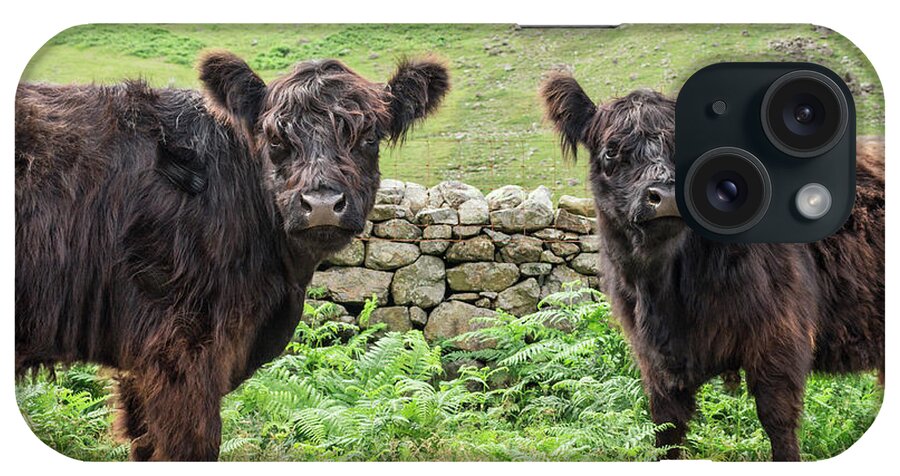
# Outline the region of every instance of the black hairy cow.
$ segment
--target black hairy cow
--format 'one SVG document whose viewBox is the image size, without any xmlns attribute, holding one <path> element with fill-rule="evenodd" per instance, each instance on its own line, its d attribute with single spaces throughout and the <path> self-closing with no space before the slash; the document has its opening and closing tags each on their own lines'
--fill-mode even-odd
<svg viewBox="0 0 900 476">
<path fill-rule="evenodd" d="M 135 81 L 113 86 L 22 84 L 17 89 L 15 130 L 16 314 L 15 354 L 17 376 L 43 365 L 89 360 L 118 370 L 121 430 L 132 440 L 132 459 L 208 460 L 217 458 L 221 428 L 220 399 L 283 349 L 301 316 L 304 291 L 319 261 L 346 245 L 363 227 L 379 184 L 379 143 L 400 141 L 412 125 L 435 110 L 450 87 L 447 68 L 435 59 L 403 60 L 386 85 L 368 81 L 337 60 L 302 62 L 287 74 L 266 84 L 241 59 L 225 51 L 204 55 L 199 67 L 204 90 L 154 89 Z"/>
<path fill-rule="evenodd" d="M 884 356 L 884 173 L 883 141 L 859 140 L 856 205 L 849 220 L 837 234 L 811 244 L 728 244 L 706 240 L 688 228 L 679 215 L 674 196 L 674 102 L 655 91 L 640 90 L 600 106 L 592 102 L 572 76 L 554 72 L 541 87 L 548 117 L 560 134 L 564 151 L 573 154 L 580 143 L 590 151 L 590 180 L 598 214 L 603 285 L 639 363 L 654 422 L 673 424 L 657 434 L 657 446 L 671 447 L 666 456 L 676 458 L 695 407 L 695 394 L 699 386 L 717 374 L 725 373 L 732 382 L 738 368 L 745 370 L 749 391 L 755 396 L 759 420 L 770 438 L 774 460 L 797 460 L 800 456 L 796 432 L 801 414 L 806 377 L 812 370 L 841 373 L 877 369 L 883 384 Z"/>
</svg>

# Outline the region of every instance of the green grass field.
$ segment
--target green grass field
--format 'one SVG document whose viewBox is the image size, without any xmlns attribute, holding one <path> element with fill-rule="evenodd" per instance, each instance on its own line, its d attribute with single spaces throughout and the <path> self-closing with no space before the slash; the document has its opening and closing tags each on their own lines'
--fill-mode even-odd
<svg viewBox="0 0 900 476">
<path fill-rule="evenodd" d="M 386 81 L 398 57 L 435 53 L 450 61 L 454 86 L 442 109 L 419 128 L 402 148 L 384 151 L 381 168 L 386 177 L 414 181 L 429 186 L 446 179 L 459 179 L 487 191 L 510 182 L 529 187 L 546 184 L 558 198 L 562 193 L 588 197 L 585 161 L 572 165 L 563 161 L 554 135 L 542 120 L 542 109 L 536 93 L 543 73 L 554 68 L 569 68 L 594 100 L 602 102 L 645 86 L 673 95 L 694 70 L 714 62 L 734 60 L 818 61 L 846 77 L 857 96 L 859 134 L 882 134 L 884 107 L 879 80 L 868 61 L 849 41 L 837 34 L 807 26 L 749 25 L 628 25 L 612 29 L 536 29 L 499 25 L 88 25 L 69 29 L 54 37 L 36 54 L 22 76 L 24 81 L 113 83 L 126 78 L 142 77 L 154 86 L 199 87 L 193 64 L 204 49 L 228 49 L 242 56 L 267 80 L 286 72 L 297 61 L 318 58 L 338 58 L 371 80 Z"/>
</svg>

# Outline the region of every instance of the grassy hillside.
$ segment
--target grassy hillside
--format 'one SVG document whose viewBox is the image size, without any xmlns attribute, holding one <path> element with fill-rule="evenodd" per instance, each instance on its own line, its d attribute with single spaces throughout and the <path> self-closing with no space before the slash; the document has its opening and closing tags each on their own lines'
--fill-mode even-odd
<svg viewBox="0 0 900 476">
<path fill-rule="evenodd" d="M 556 197 L 565 193 L 587 196 L 585 163 L 569 164 L 562 162 L 556 139 L 542 120 L 542 110 L 536 92 L 543 73 L 553 68 L 569 68 L 595 100 L 602 102 L 644 86 L 674 94 L 692 72 L 709 63 L 732 60 L 816 61 L 844 75 L 857 96 L 858 124 L 860 134 L 880 134 L 883 130 L 883 98 L 877 76 L 868 61 L 850 42 L 836 33 L 807 26 L 749 25 L 628 25 L 611 29 L 577 28 L 532 29 L 505 25 L 90 25 L 68 29 L 46 43 L 23 73 L 23 81 L 114 83 L 125 78 L 143 77 L 154 86 L 198 87 L 193 65 L 198 53 L 206 49 L 228 49 L 244 57 L 266 80 L 288 71 L 294 62 L 314 58 L 338 58 L 372 80 L 386 81 L 398 57 L 434 52 L 450 61 L 455 86 L 441 111 L 416 131 L 403 148 L 385 151 L 381 164 L 385 176 L 432 185 L 443 179 L 459 179 L 487 190 L 512 182 L 527 186 L 548 185 Z"/>
</svg>

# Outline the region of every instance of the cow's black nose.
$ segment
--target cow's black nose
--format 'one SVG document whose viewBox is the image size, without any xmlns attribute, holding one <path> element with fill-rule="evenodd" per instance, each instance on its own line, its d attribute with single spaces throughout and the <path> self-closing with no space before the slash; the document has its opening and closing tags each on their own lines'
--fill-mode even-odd
<svg viewBox="0 0 900 476">
<path fill-rule="evenodd" d="M 653 218 L 672 217 L 680 217 L 680 213 L 678 209 L 673 186 L 652 186 L 647 189 L 645 193 L 645 198 L 646 202 L 652 209 L 654 213 Z"/>
<path fill-rule="evenodd" d="M 346 200 L 344 194 L 334 190 L 321 188 L 306 193 L 302 193 L 300 197 L 302 213 L 306 216 L 307 227 L 311 228 L 319 226 L 339 226 L 342 217 L 346 208 Z"/>
</svg>

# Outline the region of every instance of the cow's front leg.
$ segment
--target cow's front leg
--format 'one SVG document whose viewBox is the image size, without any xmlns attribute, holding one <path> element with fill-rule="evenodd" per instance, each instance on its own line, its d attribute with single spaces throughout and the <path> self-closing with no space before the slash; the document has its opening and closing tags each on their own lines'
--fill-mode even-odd
<svg viewBox="0 0 900 476">
<path fill-rule="evenodd" d="M 144 390 L 147 436 L 153 443 L 154 450 L 149 460 L 208 461 L 217 460 L 221 438 L 220 404 L 225 385 L 221 370 L 212 364 L 212 359 L 204 352 L 197 352 L 196 356 L 189 351 L 168 362 L 156 362 L 142 374 L 141 386 Z"/>
<path fill-rule="evenodd" d="M 797 432 L 803 405 L 806 372 L 797 369 L 803 365 L 785 366 L 769 363 L 747 371 L 747 382 L 749 391 L 755 396 L 758 417 L 770 440 L 773 461 L 800 461 L 800 456 Z"/>
<path fill-rule="evenodd" d="M 118 384 L 117 400 L 119 405 L 116 427 L 119 433 L 130 441 L 130 459 L 134 461 L 145 461 L 150 459 L 154 451 L 153 442 L 147 432 L 145 405 L 141 385 L 141 379 L 137 374 L 130 372 L 123 372 L 116 376 Z"/>
<path fill-rule="evenodd" d="M 667 459 L 678 459 L 681 455 L 681 446 L 683 445 L 689 422 L 695 410 L 695 389 L 659 388 L 653 388 L 651 383 L 648 392 L 651 416 L 654 423 L 658 425 L 669 424 L 666 428 L 657 431 L 655 444 L 657 448 L 668 447 L 665 457 Z"/>
</svg>

